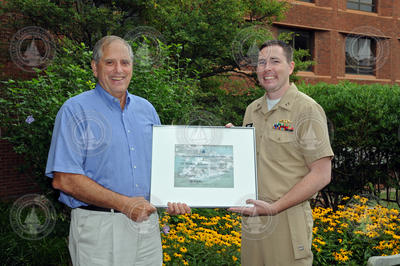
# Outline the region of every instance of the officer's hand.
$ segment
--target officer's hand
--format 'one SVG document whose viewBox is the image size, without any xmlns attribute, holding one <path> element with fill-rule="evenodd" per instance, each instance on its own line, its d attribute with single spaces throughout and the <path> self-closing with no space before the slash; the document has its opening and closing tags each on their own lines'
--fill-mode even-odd
<svg viewBox="0 0 400 266">
<path fill-rule="evenodd" d="M 260 200 L 249 199 L 245 202 L 248 204 L 252 204 L 255 206 L 251 207 L 233 207 L 228 209 L 228 211 L 239 213 L 245 216 L 273 216 L 277 214 L 278 213 L 275 208 L 274 205 L 264 201 Z"/>
<path fill-rule="evenodd" d="M 224 126 L 228 128 L 234 127 L 235 126 L 231 123 L 229 123 Z"/>
<path fill-rule="evenodd" d="M 184 203 L 175 203 L 168 202 L 168 206 L 167 211 L 170 215 L 178 215 L 188 213 L 188 214 L 191 213 L 191 208 Z"/>
<path fill-rule="evenodd" d="M 125 206 L 122 210 L 123 213 L 131 219 L 136 222 L 141 222 L 147 220 L 152 213 L 156 211 L 156 208 L 152 205 L 145 199 L 142 197 L 130 197 L 132 198 L 128 198 L 127 203 L 126 201 Z"/>
</svg>

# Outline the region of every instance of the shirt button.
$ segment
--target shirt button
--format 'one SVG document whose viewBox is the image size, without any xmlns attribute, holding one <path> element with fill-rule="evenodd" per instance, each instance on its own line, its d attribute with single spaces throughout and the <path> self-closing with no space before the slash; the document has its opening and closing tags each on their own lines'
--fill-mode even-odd
<svg viewBox="0 0 400 266">
<path fill-rule="evenodd" d="M 129 133 L 132 131 L 128 130 L 126 131 Z"/>
<path fill-rule="evenodd" d="M 133 147 L 130 148 L 133 152 L 134 148 Z"/>
<path fill-rule="evenodd" d="M 132 166 L 135 168 L 133 169 L 136 169 L 136 165 Z"/>
<path fill-rule="evenodd" d="M 137 184 L 134 186 L 139 187 L 139 185 Z"/>
</svg>

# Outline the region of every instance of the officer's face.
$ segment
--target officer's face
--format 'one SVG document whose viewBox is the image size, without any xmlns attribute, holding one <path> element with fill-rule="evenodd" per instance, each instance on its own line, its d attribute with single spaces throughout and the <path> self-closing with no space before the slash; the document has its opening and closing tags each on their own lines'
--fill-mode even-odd
<svg viewBox="0 0 400 266">
<path fill-rule="evenodd" d="M 102 52 L 102 56 L 98 63 L 92 62 L 92 69 L 94 74 L 98 79 L 100 85 L 108 92 L 115 97 L 119 97 L 125 93 L 129 85 L 132 75 L 132 61 L 130 57 L 128 49 L 121 41 L 116 40 L 103 47 Z"/>
<path fill-rule="evenodd" d="M 294 68 L 294 62 L 288 63 L 284 53 L 283 48 L 277 45 L 264 47 L 259 53 L 257 69 L 257 76 L 260 83 L 263 88 L 269 93 L 277 92 L 288 87 L 289 87 L 289 77 L 292 73 Z"/>
</svg>

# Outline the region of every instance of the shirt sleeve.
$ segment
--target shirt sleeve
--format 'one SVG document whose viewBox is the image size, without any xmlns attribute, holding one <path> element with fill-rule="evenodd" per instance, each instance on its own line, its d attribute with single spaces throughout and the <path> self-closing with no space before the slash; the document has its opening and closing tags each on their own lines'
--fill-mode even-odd
<svg viewBox="0 0 400 266">
<path fill-rule="evenodd" d="M 333 157 L 333 152 L 330 144 L 330 140 L 327 121 L 325 113 L 321 106 L 317 104 L 311 104 L 313 105 L 308 105 L 306 109 L 298 119 L 297 124 L 296 138 L 304 157 L 307 164 L 310 164 L 315 161 L 325 157 Z"/>
<path fill-rule="evenodd" d="M 84 161 L 84 154 L 77 149 L 73 148 L 77 145 L 74 142 L 74 135 L 75 129 L 73 127 L 76 123 L 72 106 L 69 104 L 65 103 L 60 109 L 57 115 L 53 131 L 50 149 L 49 151 L 45 174 L 49 177 L 53 179 L 53 172 L 61 172 L 85 175 L 83 167 Z"/>
<path fill-rule="evenodd" d="M 154 125 L 161 125 L 161 122 L 159 117 L 154 107 L 153 108 L 154 123 Z"/>
</svg>

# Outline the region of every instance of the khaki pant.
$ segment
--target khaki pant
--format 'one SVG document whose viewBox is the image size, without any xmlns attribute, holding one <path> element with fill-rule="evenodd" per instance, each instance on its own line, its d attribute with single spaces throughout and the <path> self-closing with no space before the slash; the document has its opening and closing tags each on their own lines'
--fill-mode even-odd
<svg viewBox="0 0 400 266">
<path fill-rule="evenodd" d="M 242 236 L 241 259 L 242 265 L 255 266 L 284 266 L 301 265 L 308 266 L 312 265 L 313 257 L 311 249 L 312 239 L 312 232 L 313 222 L 311 209 L 308 200 L 283 212 L 273 217 L 262 216 L 258 217 L 244 217 L 242 224 Z"/>
<path fill-rule="evenodd" d="M 72 261 L 74 266 L 88 266 L 95 265 L 114 266 L 137 265 L 162 265 L 162 252 L 160 234 L 158 222 L 158 215 L 154 212 L 148 220 L 141 223 L 134 222 L 122 213 L 91 211 L 78 208 L 72 210 L 69 240 L 69 249 Z"/>
</svg>

